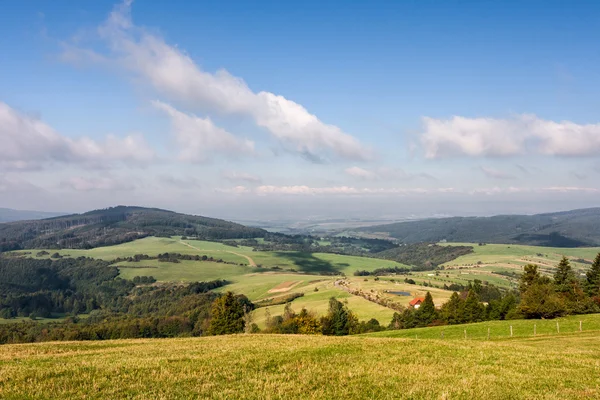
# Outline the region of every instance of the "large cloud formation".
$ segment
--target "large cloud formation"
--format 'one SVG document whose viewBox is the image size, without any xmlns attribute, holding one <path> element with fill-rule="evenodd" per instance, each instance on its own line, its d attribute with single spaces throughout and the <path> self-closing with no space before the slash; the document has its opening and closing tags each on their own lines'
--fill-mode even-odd
<svg viewBox="0 0 600 400">
<path fill-rule="evenodd" d="M 62 136 L 47 124 L 40 120 L 21 113 L 0 101 L 0 169 L 25 170 L 38 169 L 49 163 L 69 163 L 92 167 L 98 167 L 115 162 L 130 164 L 136 164 L 149 162 L 155 158 L 155 153 L 147 144 L 141 135 L 132 135 L 121 138 L 109 134 L 101 143 L 88 137 L 72 138 Z"/>
<path fill-rule="evenodd" d="M 154 101 L 153 105 L 170 117 L 173 134 L 181 150 L 179 156 L 180 161 L 193 162 L 202 162 L 208 160 L 216 152 L 231 156 L 248 155 L 254 153 L 254 144 L 252 141 L 240 139 L 223 129 L 215 125 L 209 117 L 202 118 L 184 113 L 161 101 Z"/>
<path fill-rule="evenodd" d="M 554 122 L 538 118 L 534 115 L 525 114 L 506 119 L 482 118 L 469 118 L 457 116 L 447 119 L 423 118 L 423 129 L 421 140 L 427 158 L 443 158 L 460 156 L 486 157 L 484 156 L 503 157 L 534 153 L 555 156 L 591 156 L 600 154 L 600 124 L 579 124 L 569 121 Z"/>
<path fill-rule="evenodd" d="M 302 154 L 318 155 L 324 153 L 329 153 L 343 159 L 362 160 L 371 158 L 371 151 L 354 137 L 342 131 L 339 127 L 322 122 L 301 105 L 282 96 L 265 91 L 253 92 L 243 80 L 223 70 L 212 73 L 204 71 L 189 56 L 179 49 L 166 43 L 162 38 L 134 25 L 131 16 L 131 0 L 127 0 L 114 9 L 107 20 L 99 29 L 100 36 L 108 45 L 108 54 L 99 54 L 87 49 L 81 49 L 71 46 L 66 47 L 63 59 L 75 63 L 82 58 L 95 62 L 99 60 L 110 60 L 115 61 L 163 95 L 194 110 L 204 112 L 215 112 L 221 115 L 240 115 L 251 118 L 258 126 L 267 130 L 272 136 L 286 147 Z"/>
</svg>

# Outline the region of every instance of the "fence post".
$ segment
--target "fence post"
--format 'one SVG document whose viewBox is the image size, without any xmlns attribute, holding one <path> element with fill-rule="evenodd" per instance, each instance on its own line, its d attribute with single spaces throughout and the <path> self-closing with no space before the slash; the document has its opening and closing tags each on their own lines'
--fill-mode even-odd
<svg viewBox="0 0 600 400">
<path fill-rule="evenodd" d="M 581 333 L 582 329 L 582 321 L 579 321 L 579 330 Z"/>
<path fill-rule="evenodd" d="M 510 337 L 513 337 L 513 327 L 514 326 L 510 325 Z"/>
<path fill-rule="evenodd" d="M 488 326 L 487 333 L 487 340 L 491 339 L 490 338 L 490 329 Z"/>
<path fill-rule="evenodd" d="M 464 338 L 466 341 L 467 337 L 467 332 L 465 328 L 464 330 Z"/>
<path fill-rule="evenodd" d="M 536 324 L 534 324 L 534 336 L 536 336 Z"/>
<path fill-rule="evenodd" d="M 559 324 L 558 320 L 556 323 L 557 331 L 557 333 L 560 333 Z"/>
</svg>

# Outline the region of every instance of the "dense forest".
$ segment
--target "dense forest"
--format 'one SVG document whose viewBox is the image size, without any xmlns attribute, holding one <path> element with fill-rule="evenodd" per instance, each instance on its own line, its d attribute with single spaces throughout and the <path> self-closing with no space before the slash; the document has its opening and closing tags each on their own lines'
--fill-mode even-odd
<svg viewBox="0 0 600 400">
<path fill-rule="evenodd" d="M 596 246 L 600 245 L 600 208 L 591 208 L 563 212 L 532 215 L 502 215 L 490 217 L 462 217 L 442 218 L 413 221 L 367 227 L 358 229 L 361 232 L 385 234 L 403 243 L 438 242 L 445 240 L 452 242 L 519 244 L 558 247 L 569 247 Z"/>
<path fill-rule="evenodd" d="M 185 285 L 175 284 L 155 284 L 153 277 L 139 277 L 129 280 L 119 278 L 117 268 L 110 266 L 108 262 L 81 257 L 76 259 L 70 258 L 37 260 L 29 258 L 2 256 L 0 260 L 0 318 L 28 317 L 31 323 L 0 324 L 0 343 L 26 341 L 104 339 L 126 337 L 171 337 L 183 334 L 200 335 L 207 332 L 211 305 L 218 296 L 210 291 L 227 284 L 226 281 L 197 282 Z M 67 323 L 35 324 L 36 319 L 68 315 Z M 235 299 L 248 310 L 255 306 L 241 295 Z M 87 318 L 80 318 L 82 314 Z"/>
<path fill-rule="evenodd" d="M 67 248 L 82 249 L 119 244 L 148 236 L 192 236 L 206 240 L 215 240 L 265 237 L 266 231 L 222 220 L 204 217 L 187 215 L 164 210 L 147 208 L 118 206 L 111 208 L 84 213 L 41 220 L 16 222 L 0 224 L 0 252 L 30 248 L 43 248 L 50 249 Z"/>
</svg>

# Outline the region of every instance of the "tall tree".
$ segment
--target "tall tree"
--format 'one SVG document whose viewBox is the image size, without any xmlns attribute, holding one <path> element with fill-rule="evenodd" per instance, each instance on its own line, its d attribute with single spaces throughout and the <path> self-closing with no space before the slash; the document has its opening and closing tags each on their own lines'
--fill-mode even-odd
<svg viewBox="0 0 600 400">
<path fill-rule="evenodd" d="M 590 296 L 596 296 L 600 295 L 600 252 L 596 257 L 590 269 L 586 274 L 586 287 L 587 291 Z"/>
<path fill-rule="evenodd" d="M 521 276 L 519 290 L 521 294 L 523 293 L 530 287 L 534 284 L 540 281 L 541 276 L 538 270 L 538 266 L 534 264 L 529 264 L 524 266 L 524 272 Z"/>
<path fill-rule="evenodd" d="M 227 292 L 226 294 L 216 299 L 213 303 L 211 309 L 211 318 L 208 333 L 212 335 L 220 335 L 244 332 L 244 308 L 232 292 Z"/>
<path fill-rule="evenodd" d="M 568 259 L 564 255 L 561 260 L 557 266 L 557 269 L 554 275 L 554 283 L 557 291 L 562 293 L 571 292 L 574 290 L 573 286 L 576 282 L 576 278 L 572 268 Z"/>
<path fill-rule="evenodd" d="M 567 311 L 564 298 L 560 294 L 556 292 L 552 285 L 547 283 L 535 283 L 525 292 L 521 296 L 521 301 L 518 307 L 519 312 L 526 318 L 553 318 L 564 315 Z"/>
<path fill-rule="evenodd" d="M 421 326 L 427 326 L 437 318 L 437 314 L 431 293 L 428 291 L 423 302 L 420 306 L 415 312 L 415 316 L 417 323 Z"/>
<path fill-rule="evenodd" d="M 465 322 L 479 322 L 483 320 L 485 315 L 485 309 L 482 303 L 480 303 L 478 295 L 472 290 L 469 290 L 464 306 L 464 318 Z"/>
<path fill-rule="evenodd" d="M 456 291 L 451 296 L 448 302 L 443 305 L 441 310 L 442 318 L 449 324 L 459 324 L 464 322 L 464 301 Z"/>
<path fill-rule="evenodd" d="M 357 323 L 357 319 L 351 311 L 342 303 L 333 297 L 331 297 L 329 303 L 329 308 L 328 315 L 322 318 L 321 322 L 324 335 L 333 335 L 337 336 L 348 335 Z"/>
</svg>

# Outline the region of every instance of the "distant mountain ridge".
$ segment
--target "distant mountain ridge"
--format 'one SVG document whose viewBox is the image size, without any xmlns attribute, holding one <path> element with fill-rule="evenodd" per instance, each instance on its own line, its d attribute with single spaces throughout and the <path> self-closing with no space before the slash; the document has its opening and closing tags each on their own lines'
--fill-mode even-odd
<svg viewBox="0 0 600 400">
<path fill-rule="evenodd" d="M 355 231 L 373 234 L 378 233 L 384 234 L 403 243 L 436 242 L 445 240 L 451 242 L 518 244 L 559 247 L 600 246 L 600 208 L 589 208 L 567 211 L 530 215 L 501 215 L 489 217 L 455 217 L 430 219 L 389 224 L 360 228 Z"/>
<path fill-rule="evenodd" d="M 19 210 L 7 208 L 0 208 L 0 223 L 6 222 L 10 222 L 28 220 L 34 220 L 54 217 L 58 216 L 65 215 L 64 213 L 48 212 L 25 210 Z"/>
<path fill-rule="evenodd" d="M 160 209 L 124 206 L 118 206 L 84 213 L 30 221 L 11 222 L 0 224 L 0 251 L 29 248 L 88 248 L 118 244 L 149 236 L 161 236 L 188 235 L 208 240 L 263 237 L 267 233 L 263 229 L 247 227 L 236 223 L 207 217 L 188 215 Z"/>
</svg>

